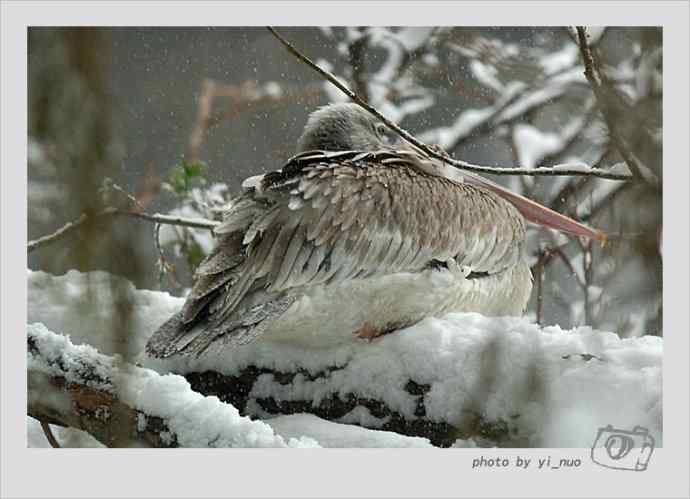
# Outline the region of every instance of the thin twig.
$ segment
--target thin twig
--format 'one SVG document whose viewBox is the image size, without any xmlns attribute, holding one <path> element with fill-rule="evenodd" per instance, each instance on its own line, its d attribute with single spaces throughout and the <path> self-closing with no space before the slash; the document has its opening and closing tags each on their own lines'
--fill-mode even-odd
<svg viewBox="0 0 690 499">
<path fill-rule="evenodd" d="M 558 247 L 550 249 L 550 253 L 554 255 L 559 257 L 562 261 L 568 268 L 571 274 L 575 279 L 580 287 L 582 288 L 586 285 L 580 279 L 578 274 L 569 258 L 566 255 L 561 247 Z"/>
<path fill-rule="evenodd" d="M 68 235 L 83 225 L 90 219 L 95 219 L 112 216 L 126 216 L 166 225 L 171 225 L 210 230 L 212 230 L 217 226 L 219 222 L 202 219 L 190 219 L 181 217 L 141 212 L 127 211 L 110 207 L 91 215 L 83 214 L 76 220 L 68 223 L 54 232 L 50 234 L 28 242 L 27 247 L 27 253 L 30 253 L 36 249 L 61 239 Z"/>
<path fill-rule="evenodd" d="M 617 125 L 610 112 L 610 107 L 607 102 L 608 98 L 606 94 L 605 82 L 597 70 L 598 65 L 595 60 L 594 55 L 587 41 L 587 35 L 585 27 L 581 26 L 576 27 L 579 47 L 585 69 L 584 74 L 591 87 L 608 128 L 611 140 L 611 142 L 627 164 L 634 177 L 648 182 L 655 186 L 659 185 L 658 179 L 650 169 L 641 162 L 627 146 L 619 132 Z"/>
<path fill-rule="evenodd" d="M 212 231 L 220 222 L 204 219 L 192 219 L 183 217 L 157 214 L 152 214 L 140 212 L 116 211 L 112 214 L 129 216 L 167 225 L 183 226 L 186 227 L 203 229 Z"/>
<path fill-rule="evenodd" d="M 422 142 L 387 118 L 352 91 L 331 73 L 323 69 L 302 53 L 270 26 L 266 28 L 286 47 L 290 53 L 313 69 L 335 86 L 352 100 L 377 118 L 397 134 L 429 156 L 435 158 L 459 169 L 473 172 L 497 175 L 561 176 L 595 176 L 615 180 L 629 180 L 634 178 L 630 175 L 613 173 L 601 170 L 570 168 L 566 165 L 560 165 L 550 168 L 501 168 L 481 166 L 451 158 L 434 150 L 426 144 Z"/>
<path fill-rule="evenodd" d="M 69 222 L 54 232 L 50 234 L 28 242 L 27 247 L 27 253 L 30 253 L 40 247 L 65 237 L 85 223 L 89 218 L 86 214 L 82 214 L 76 221 Z"/>
<path fill-rule="evenodd" d="M 49 424 L 43 420 L 39 420 L 42 430 L 48 441 L 53 448 L 61 448 L 61 446 L 53 434 Z"/>
<path fill-rule="evenodd" d="M 539 252 L 537 263 L 533 267 L 532 271 L 536 285 L 536 297 L 537 301 L 536 306 L 536 321 L 538 324 L 542 324 L 543 316 L 543 289 L 545 269 L 546 266 L 549 262 L 552 256 L 548 249 L 546 249 Z"/>
<path fill-rule="evenodd" d="M 103 184 L 100 190 L 103 192 L 112 191 L 117 192 L 127 199 L 137 211 L 143 211 L 144 208 L 137 198 L 128 192 L 109 178 L 103 180 Z"/>
<path fill-rule="evenodd" d="M 159 223 L 156 223 L 154 229 L 154 242 L 158 255 L 157 263 L 159 270 L 159 287 L 162 288 L 163 278 L 167 274 L 171 283 L 178 288 L 182 287 L 175 275 L 175 265 L 171 263 L 165 256 L 160 241 L 160 230 L 163 224 Z"/>
<path fill-rule="evenodd" d="M 162 225 L 159 223 L 154 224 L 154 243 L 158 254 L 159 276 L 159 286 L 162 286 L 162 281 L 165 273 L 167 269 L 167 261 L 165 258 L 160 242 L 160 229 Z"/>
<path fill-rule="evenodd" d="M 583 271 L 585 280 L 582 287 L 584 304 L 583 308 L 584 314 L 584 325 L 591 324 L 592 318 L 592 305 L 591 301 L 590 288 L 593 277 L 593 268 L 592 261 L 593 257 L 592 252 L 592 246 L 590 242 L 586 242 L 578 241 L 583 251 Z"/>
</svg>

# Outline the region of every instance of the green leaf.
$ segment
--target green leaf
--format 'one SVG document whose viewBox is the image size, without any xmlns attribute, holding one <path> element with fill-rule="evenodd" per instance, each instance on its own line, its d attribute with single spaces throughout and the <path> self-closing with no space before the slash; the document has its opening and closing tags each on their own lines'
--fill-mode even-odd
<svg viewBox="0 0 690 499">
<path fill-rule="evenodd" d="M 185 194 L 189 187 L 188 177 L 183 166 L 179 164 L 171 168 L 168 174 L 168 183 L 176 194 L 181 195 Z"/>
<path fill-rule="evenodd" d="M 185 196 L 193 185 L 205 185 L 206 181 L 203 175 L 208 168 L 208 165 L 202 161 L 189 162 L 183 159 L 171 167 L 168 173 L 167 183 L 170 190 L 180 196 Z"/>
<path fill-rule="evenodd" d="M 207 168 L 207 164 L 202 161 L 197 161 L 190 163 L 183 160 L 182 163 L 184 169 L 187 176 L 191 178 L 193 177 L 200 176 Z"/>
</svg>

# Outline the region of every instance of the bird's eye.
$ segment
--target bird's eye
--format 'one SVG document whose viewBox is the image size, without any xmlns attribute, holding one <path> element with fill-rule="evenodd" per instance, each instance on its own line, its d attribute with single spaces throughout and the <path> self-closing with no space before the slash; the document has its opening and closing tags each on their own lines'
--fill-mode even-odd
<svg viewBox="0 0 690 499">
<path fill-rule="evenodd" d="M 379 136 L 384 137 L 386 136 L 387 128 L 384 124 L 377 124 L 376 127 L 376 131 Z"/>
</svg>

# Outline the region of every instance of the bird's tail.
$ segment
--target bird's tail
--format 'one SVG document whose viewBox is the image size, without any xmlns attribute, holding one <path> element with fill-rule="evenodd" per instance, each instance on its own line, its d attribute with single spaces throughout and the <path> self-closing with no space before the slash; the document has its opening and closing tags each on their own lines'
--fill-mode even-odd
<svg viewBox="0 0 690 499">
<path fill-rule="evenodd" d="M 157 358 L 164 358 L 173 354 L 178 341 L 185 333 L 185 325 L 182 319 L 183 312 L 179 311 L 162 324 L 148 340 L 145 348 L 147 355 Z"/>
<path fill-rule="evenodd" d="M 270 326 L 275 323 L 298 297 L 281 294 L 251 307 L 238 307 L 242 310 L 220 323 L 213 323 L 207 319 L 199 320 L 192 325 L 184 323 L 182 310 L 163 323 L 148 341 L 146 347 L 146 353 L 150 356 L 158 358 L 164 358 L 179 354 L 199 356 L 211 347 L 215 349 L 228 348 L 248 343 L 258 337 Z"/>
</svg>

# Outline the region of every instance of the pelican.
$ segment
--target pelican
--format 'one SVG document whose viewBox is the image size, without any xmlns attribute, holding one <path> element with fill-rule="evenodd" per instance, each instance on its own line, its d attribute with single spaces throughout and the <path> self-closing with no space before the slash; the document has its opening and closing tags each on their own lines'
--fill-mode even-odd
<svg viewBox="0 0 690 499">
<path fill-rule="evenodd" d="M 207 351 L 243 345 L 260 336 L 310 349 L 373 338 L 414 324 L 427 317 L 454 312 L 476 312 L 491 316 L 523 314 L 532 289 L 532 276 L 525 257 L 526 220 L 579 236 L 599 239 L 600 233 L 506 189 L 478 175 L 455 169 L 413 147 L 394 142 L 386 126 L 353 102 L 323 106 L 310 115 L 298 143 L 297 152 L 282 169 L 244 180 L 241 193 L 226 206 L 221 224 L 215 229 L 216 246 L 195 272 L 194 284 L 181 310 L 161 326 L 147 343 L 147 352 L 156 358 L 180 354 L 199 355 Z"/>
</svg>

